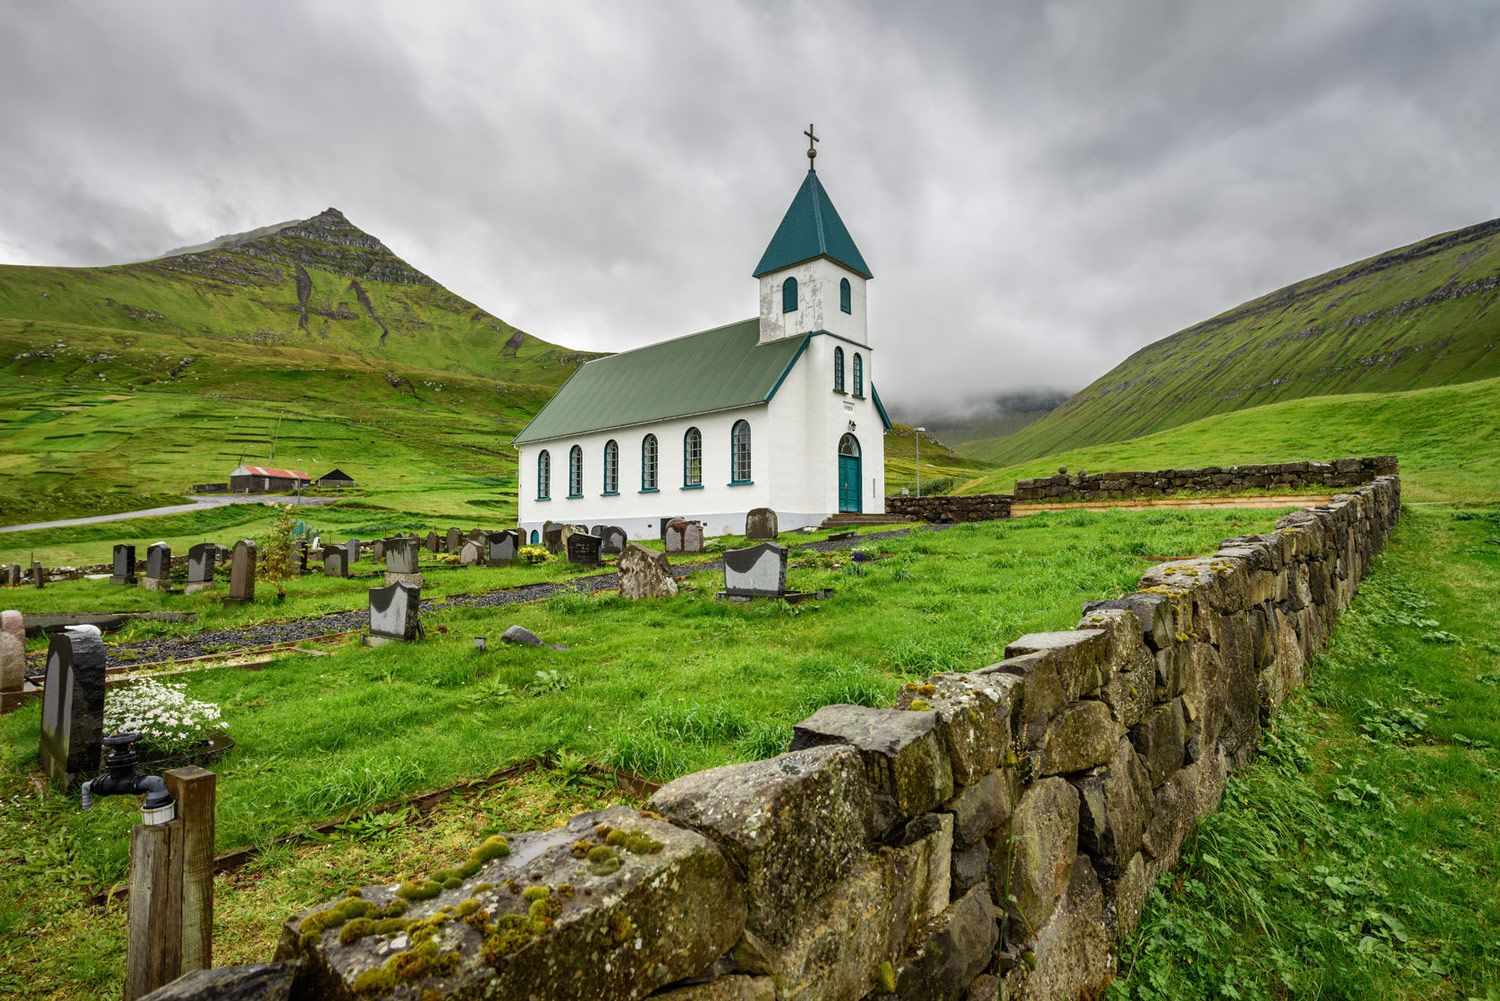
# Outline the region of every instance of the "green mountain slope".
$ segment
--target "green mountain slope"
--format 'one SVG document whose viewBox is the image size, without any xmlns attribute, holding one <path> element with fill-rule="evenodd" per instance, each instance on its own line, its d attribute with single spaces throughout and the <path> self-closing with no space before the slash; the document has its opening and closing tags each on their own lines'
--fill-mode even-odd
<svg viewBox="0 0 1500 1001">
<path fill-rule="evenodd" d="M 364 483 L 379 487 L 461 472 L 494 479 L 515 475 L 509 439 L 589 354 L 570 351 L 525 334 L 437 284 L 331 209 L 311 219 L 275 226 L 148 262 L 105 268 L 0 267 L 0 476 L 7 484 L 0 519 L 8 522 L 130 509 L 145 495 L 180 493 L 194 483 L 222 481 L 237 462 L 307 466 L 310 474 L 340 466 Z"/>
<path fill-rule="evenodd" d="M 969 442 L 959 448 L 965 455 L 1006 464 L 1089 445 L 1134 438 L 1210 416 L 1288 400 L 1335 394 L 1393 392 L 1472 381 L 1500 375 L 1500 312 L 1492 312 L 1500 286 L 1500 219 L 1418 242 L 1275 291 L 1145 347 L 1035 423 L 1003 438 Z"/>
<path fill-rule="evenodd" d="M 1010 492 L 1016 479 L 1051 474 L 1061 465 L 1075 471 L 1131 470 L 1280 461 L 1322 460 L 1351 455 L 1396 454 L 1400 461 L 1404 501 L 1500 502 L 1500 377 L 1478 381 L 1399 393 L 1346 394 L 1287 401 L 1214 416 L 1127 441 L 1090 445 L 1005 466 L 961 486 L 960 493 Z"/>
</svg>

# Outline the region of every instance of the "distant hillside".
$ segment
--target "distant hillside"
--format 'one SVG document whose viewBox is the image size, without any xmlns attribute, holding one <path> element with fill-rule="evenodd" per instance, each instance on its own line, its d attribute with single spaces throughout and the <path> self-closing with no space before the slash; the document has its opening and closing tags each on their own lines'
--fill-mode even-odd
<svg viewBox="0 0 1500 1001">
<path fill-rule="evenodd" d="M 968 412 L 952 413 L 911 413 L 907 423 L 922 426 L 948 446 L 955 448 L 971 441 L 1013 434 L 1045 416 L 1068 399 L 1067 392 L 1042 391 L 1001 394 L 979 403 Z M 900 409 L 904 420 L 908 415 L 908 409 L 892 406 L 892 410 Z"/>
<path fill-rule="evenodd" d="M 1130 439 L 1213 415 L 1294 399 L 1335 394 L 1401 391 L 1473 381 L 1500 375 L 1500 312 L 1492 312 L 1500 284 L 1500 219 L 1417 242 L 1276 291 L 1144 347 L 1042 419 L 1010 436 L 966 443 L 961 452 L 1004 465 L 1089 445 Z"/>
<path fill-rule="evenodd" d="M 431 477 L 438 469 L 501 478 L 515 474 L 509 439 L 590 353 L 573 352 L 531 336 L 452 293 L 331 208 L 317 216 L 229 237 L 154 260 L 104 268 L 0 266 L 0 464 L 8 485 L 0 513 L 7 521 L 38 508 L 60 516 L 131 508 L 139 496 L 181 492 L 193 483 L 219 481 L 238 460 L 268 462 L 279 445 L 278 462 L 352 466 L 356 477 L 373 485 Z"/>
</svg>

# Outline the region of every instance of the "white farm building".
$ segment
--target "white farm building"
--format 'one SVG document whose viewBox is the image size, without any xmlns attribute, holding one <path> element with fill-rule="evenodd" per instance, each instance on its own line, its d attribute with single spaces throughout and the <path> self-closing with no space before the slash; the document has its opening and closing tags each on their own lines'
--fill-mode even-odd
<svg viewBox="0 0 1500 1001">
<path fill-rule="evenodd" d="M 519 525 L 531 538 L 546 522 L 619 525 L 633 538 L 659 537 L 665 521 L 679 516 L 701 521 L 706 535 L 743 534 L 747 512 L 761 506 L 776 510 L 782 531 L 820 523 L 834 512 L 884 513 L 883 434 L 891 426 L 873 386 L 874 364 L 868 333 L 866 286 L 872 275 L 816 175 L 811 168 L 753 274 L 759 281 L 760 316 L 585 363 L 513 440 L 519 454 Z"/>
</svg>

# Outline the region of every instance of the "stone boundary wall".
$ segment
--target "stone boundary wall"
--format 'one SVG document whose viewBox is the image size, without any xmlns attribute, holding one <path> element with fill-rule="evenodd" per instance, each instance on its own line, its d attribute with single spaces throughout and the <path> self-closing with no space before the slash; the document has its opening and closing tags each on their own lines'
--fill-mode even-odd
<svg viewBox="0 0 1500 1001">
<path fill-rule="evenodd" d="M 1153 497 L 1179 492 L 1232 492 L 1253 489 L 1300 489 L 1318 486 L 1340 489 L 1361 485 L 1381 476 L 1399 474 L 1396 456 L 1382 456 L 1336 459 L 1329 462 L 1292 462 L 1159 470 L 1066 474 L 1016 480 L 1014 496 L 1017 502 L 1068 500 L 1093 500 Z"/>
<path fill-rule="evenodd" d="M 944 495 L 925 497 L 886 497 L 885 502 L 887 514 L 912 516 L 931 523 L 974 522 L 1009 518 L 1014 497 L 1008 494 L 981 494 L 977 495 Z"/>
<path fill-rule="evenodd" d="M 369 886 L 287 922 L 277 959 L 298 961 L 292 998 L 637 999 L 661 1001 L 978 1001 L 1096 997 L 1115 974 L 1117 945 L 1135 926 L 1150 885 L 1173 866 L 1195 821 L 1216 809 L 1228 774 L 1254 756 L 1265 721 L 1297 685 L 1399 518 L 1400 480 L 1384 474 L 1364 487 L 1278 519 L 1274 533 L 1226 539 L 1212 556 L 1160 564 L 1146 571 L 1136 592 L 1088 604 L 1076 629 L 1018 637 L 1000 663 L 904 686 L 895 709 L 827 705 L 796 726 L 790 749 L 776 758 L 689 774 L 662 787 L 641 811 L 622 806 L 580 815 L 560 829 L 489 839 L 463 865 L 397 886 Z"/>
</svg>

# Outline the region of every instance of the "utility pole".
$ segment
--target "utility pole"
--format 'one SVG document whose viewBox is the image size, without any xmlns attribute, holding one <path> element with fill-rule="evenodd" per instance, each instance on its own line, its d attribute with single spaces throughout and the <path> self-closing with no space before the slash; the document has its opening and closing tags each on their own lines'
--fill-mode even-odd
<svg viewBox="0 0 1500 1001">
<path fill-rule="evenodd" d="M 920 435 L 925 432 L 925 428 L 921 427 L 914 428 L 915 435 L 917 484 L 917 497 L 921 498 L 921 478 L 920 455 Z"/>
</svg>

